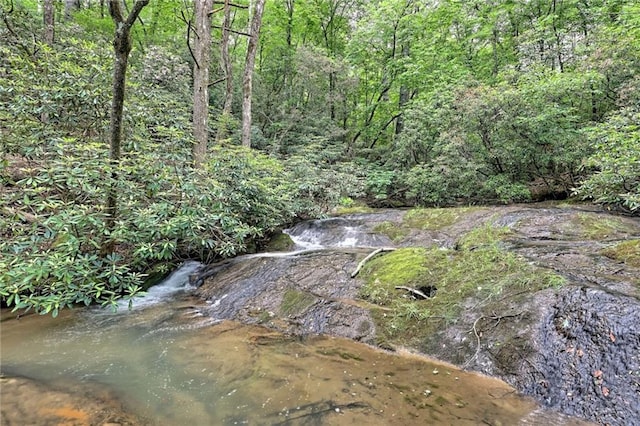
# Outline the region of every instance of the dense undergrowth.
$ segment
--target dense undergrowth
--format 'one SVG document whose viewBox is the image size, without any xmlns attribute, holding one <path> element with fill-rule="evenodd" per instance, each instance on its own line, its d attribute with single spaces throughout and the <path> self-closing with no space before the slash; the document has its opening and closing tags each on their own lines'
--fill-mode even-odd
<svg viewBox="0 0 640 426">
<path fill-rule="evenodd" d="M 23 175 L 18 181 L 5 183 L 2 200 L 5 207 L 0 218 L 3 231 L 0 243 L 2 295 L 10 305 L 54 312 L 62 306 L 97 301 L 113 305 L 119 296 L 133 296 L 143 287 L 145 273 L 165 272 L 179 259 L 192 258 L 208 261 L 252 250 L 270 232 L 291 220 L 297 212 L 288 189 L 286 176 L 281 166 L 270 159 L 255 152 L 232 148 L 216 150 L 215 157 L 203 170 L 193 170 L 183 161 L 173 161 L 141 152 L 131 153 L 118 169 L 117 180 L 120 216 L 112 233 L 106 228 L 103 196 L 111 175 L 104 144 L 57 140 L 51 147 L 55 153 L 46 161 L 23 160 L 26 166 L 14 173 Z M 106 254 L 104 249 L 110 241 L 115 243 L 116 252 Z"/>
</svg>

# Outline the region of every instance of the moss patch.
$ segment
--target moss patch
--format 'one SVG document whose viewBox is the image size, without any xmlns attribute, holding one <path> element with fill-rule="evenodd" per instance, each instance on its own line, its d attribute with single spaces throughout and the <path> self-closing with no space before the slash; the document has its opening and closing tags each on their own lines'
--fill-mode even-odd
<svg viewBox="0 0 640 426">
<path fill-rule="evenodd" d="M 471 231 L 462 237 L 458 243 L 458 247 L 464 250 L 472 250 L 480 247 L 493 246 L 504 239 L 506 237 L 513 234 L 513 231 L 507 227 L 498 227 L 492 226 L 489 222 L 487 224 Z"/>
<path fill-rule="evenodd" d="M 290 289 L 284 293 L 280 307 L 280 311 L 283 316 L 297 315 L 301 313 L 315 302 L 316 298 L 312 295 L 308 293 Z"/>
<path fill-rule="evenodd" d="M 403 345 L 416 345 L 426 337 L 439 329 L 442 323 L 456 320 L 465 304 L 472 304 L 480 309 L 498 297 L 512 292 L 531 291 L 562 285 L 565 280 L 558 275 L 536 268 L 517 255 L 501 250 L 496 243 L 476 244 L 478 238 L 471 236 L 468 243 L 462 243 L 459 250 L 412 248 L 403 249 L 372 259 L 363 269 L 361 273 L 365 282 L 360 295 L 381 308 L 372 312 L 381 335 L 380 341 Z M 407 291 L 397 290 L 395 286 L 405 286 L 415 288 L 436 288 L 435 296 L 425 300 L 415 300 Z M 503 231 L 499 229 L 488 232 L 492 236 L 500 235 Z M 478 231 L 487 233 L 487 229 Z"/>
<path fill-rule="evenodd" d="M 429 272 L 426 269 L 425 259 L 427 255 L 427 249 L 423 248 L 403 248 L 374 258 L 366 264 L 361 273 L 366 281 L 366 285 L 362 288 L 361 293 L 364 298 L 376 304 L 383 306 L 389 306 L 396 296 L 398 291 L 393 288 L 397 285 L 418 285 L 423 276 Z"/>
<path fill-rule="evenodd" d="M 591 240 L 601 240 L 613 237 L 620 236 L 620 234 L 627 234 L 632 231 L 628 225 L 623 222 L 620 218 L 612 217 L 605 217 L 602 215 L 598 215 L 582 213 L 577 215 L 572 221 L 573 224 L 579 227 L 583 236 Z"/>
<path fill-rule="evenodd" d="M 422 231 L 435 231 L 452 225 L 462 219 L 471 212 L 483 210 L 479 207 L 456 207 L 458 208 L 413 209 L 408 211 L 404 216 L 401 223 L 391 222 L 388 221 L 380 223 L 373 228 L 374 232 L 385 235 L 391 240 L 397 243 L 401 241 L 409 235 L 412 229 L 416 229 Z"/>
<path fill-rule="evenodd" d="M 413 209 L 406 213 L 403 219 L 403 226 L 409 228 L 425 230 L 437 230 L 452 225 L 462 219 L 471 212 L 481 210 L 477 207 L 465 207 L 461 208 L 447 208 Z"/>
<path fill-rule="evenodd" d="M 469 213 L 482 210 L 480 207 L 463 207 L 461 208 L 419 208 L 410 210 L 405 214 L 401 223 L 390 222 L 388 221 L 380 223 L 373 228 L 374 232 L 385 235 L 395 242 L 400 242 L 411 233 L 411 230 L 438 230 L 452 225 L 466 217 Z"/>
<path fill-rule="evenodd" d="M 277 252 L 281 252 L 288 251 L 292 250 L 294 246 L 294 243 L 288 234 L 280 232 L 273 236 L 265 247 L 266 251 Z"/>
<path fill-rule="evenodd" d="M 610 258 L 634 267 L 640 267 L 640 240 L 628 240 L 602 250 L 601 253 Z"/>
<path fill-rule="evenodd" d="M 405 238 L 409 233 L 409 228 L 404 228 L 393 222 L 386 221 L 376 225 L 373 229 L 373 232 L 385 235 L 391 240 L 395 242 L 398 242 Z"/>
<path fill-rule="evenodd" d="M 340 206 L 335 209 L 334 214 L 339 215 L 358 214 L 375 212 L 376 210 L 365 205 L 352 205 L 350 206 Z"/>
</svg>

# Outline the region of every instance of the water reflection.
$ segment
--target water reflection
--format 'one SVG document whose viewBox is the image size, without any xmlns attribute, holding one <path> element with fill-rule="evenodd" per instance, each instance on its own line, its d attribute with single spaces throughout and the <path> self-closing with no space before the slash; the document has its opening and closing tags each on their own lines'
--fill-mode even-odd
<svg viewBox="0 0 640 426">
<path fill-rule="evenodd" d="M 93 309 L 68 312 L 57 319 L 32 315 L 16 320 L 2 312 L 1 354 L 3 374 L 21 375 L 54 385 L 62 383 L 67 392 L 83 394 L 87 385 L 106 389 L 115 394 L 127 410 L 157 425 L 228 425 L 241 424 L 264 425 L 330 425 L 355 424 L 396 425 L 427 424 L 436 425 L 517 424 L 532 413 L 538 414 L 535 403 L 516 395 L 513 389 L 497 380 L 457 370 L 450 366 L 411 355 L 392 355 L 348 340 L 320 336 L 303 339 L 288 337 L 257 326 L 250 327 L 231 322 L 218 322 L 200 315 L 197 301 L 184 295 L 182 300 L 115 314 Z M 2 404 L 3 420 L 19 417 L 25 408 L 15 401 L 9 406 Z M 59 424 L 95 424 L 89 418 L 77 417 L 72 420 L 61 418 Z M 53 399 L 48 398 L 48 413 L 65 414 Z M 570 424 L 549 413 L 542 424 Z"/>
</svg>

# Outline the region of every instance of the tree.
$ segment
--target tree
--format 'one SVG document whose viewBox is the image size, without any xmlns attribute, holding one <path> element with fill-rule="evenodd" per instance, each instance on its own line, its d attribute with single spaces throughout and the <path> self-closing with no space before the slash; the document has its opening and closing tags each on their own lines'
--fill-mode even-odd
<svg viewBox="0 0 640 426">
<path fill-rule="evenodd" d="M 72 15 L 74 11 L 80 10 L 81 5 L 80 0 L 65 0 L 65 4 L 64 15 L 66 21 L 70 20 Z"/>
<path fill-rule="evenodd" d="M 252 85 L 253 75 L 261 25 L 264 8 L 265 0 L 257 0 L 252 11 L 252 17 L 250 21 L 250 35 L 248 44 L 243 77 L 243 96 L 242 119 L 242 146 L 251 147 L 252 101 Z"/>
<path fill-rule="evenodd" d="M 44 42 L 49 45 L 53 45 L 55 34 L 54 21 L 55 23 L 55 9 L 53 0 L 44 0 L 43 9 L 44 35 Z"/>
<path fill-rule="evenodd" d="M 116 191 L 117 169 L 120 159 L 123 128 L 123 112 L 126 82 L 126 73 L 129 55 L 132 49 L 131 29 L 143 8 L 148 4 L 150 0 L 136 0 L 126 19 L 123 13 L 124 5 L 121 0 L 109 0 L 109 12 L 115 24 L 115 34 L 113 44 L 115 56 L 114 63 L 112 89 L 113 93 L 110 117 L 110 161 L 112 168 L 112 180 L 107 193 L 107 230 L 113 231 L 117 215 L 117 196 Z M 106 251 L 113 252 L 115 242 L 111 239 Z"/>
<path fill-rule="evenodd" d="M 221 49 L 222 69 L 225 82 L 225 88 L 224 103 L 218 126 L 216 138 L 216 142 L 220 142 L 227 137 L 227 122 L 232 114 L 233 92 L 233 65 L 229 50 L 230 35 L 231 31 L 232 19 L 231 7 L 245 7 L 238 5 L 232 5 L 229 0 L 224 0 L 223 11 L 224 15 L 221 32 Z"/>
<path fill-rule="evenodd" d="M 354 147 L 360 138 L 365 146 L 373 148 L 379 141 L 392 138 L 392 134 L 386 130 L 396 121 L 395 135 L 401 133 L 403 125 L 401 112 L 412 96 L 412 89 L 407 78 L 400 78 L 411 58 L 411 37 L 420 38 L 420 31 L 417 24 L 412 24 L 417 7 L 412 0 L 389 0 L 371 7 L 369 13 L 353 35 L 349 48 L 351 60 L 358 65 L 357 70 L 361 81 L 359 105 L 354 115 L 359 127 L 351 139 L 350 144 Z"/>
<path fill-rule="evenodd" d="M 195 167 L 199 167 L 205 160 L 209 133 L 208 124 L 209 102 L 209 71 L 211 52 L 211 19 L 213 11 L 213 0 L 195 0 L 195 40 L 194 65 L 193 74 L 194 78 L 193 111 L 193 130 L 195 141 L 193 148 L 193 162 Z"/>
</svg>

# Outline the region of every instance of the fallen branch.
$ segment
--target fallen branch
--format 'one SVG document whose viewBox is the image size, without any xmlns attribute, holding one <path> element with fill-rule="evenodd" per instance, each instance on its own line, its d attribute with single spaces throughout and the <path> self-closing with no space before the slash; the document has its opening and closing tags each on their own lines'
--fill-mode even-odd
<svg viewBox="0 0 640 426">
<path fill-rule="evenodd" d="M 463 369 L 467 367 L 478 355 L 480 351 L 481 347 L 481 333 L 478 332 L 477 327 L 479 321 L 483 319 L 490 319 L 496 321 L 494 328 L 497 327 L 502 319 L 507 318 L 513 318 L 522 315 L 524 311 L 518 313 L 500 316 L 493 312 L 491 317 L 486 317 L 482 315 L 475 320 L 473 324 L 472 331 L 474 332 L 477 342 L 476 350 L 474 354 L 462 367 Z"/>
<path fill-rule="evenodd" d="M 351 275 L 351 278 L 355 278 L 363 267 L 367 261 L 368 261 L 377 255 L 382 252 L 395 251 L 396 249 L 397 248 L 387 247 L 383 247 L 377 249 L 364 258 L 358 265 L 357 267 Z"/>
<path fill-rule="evenodd" d="M 427 299 L 430 297 L 423 292 L 414 288 L 403 286 L 395 286 L 396 291 L 397 290 L 405 290 L 411 293 L 416 296 L 418 296 L 422 299 Z"/>
<path fill-rule="evenodd" d="M 472 329 L 476 337 L 477 341 L 477 345 L 476 350 L 474 354 L 462 367 L 463 369 L 467 367 L 478 355 L 481 348 L 481 344 L 480 335 L 478 332 L 476 327 L 479 321 L 485 317 L 481 316 L 475 320 Z"/>
<path fill-rule="evenodd" d="M 2 213 L 7 216 L 16 216 L 25 222 L 32 223 L 36 223 L 38 220 L 37 216 L 30 213 L 21 211 L 11 207 L 2 207 Z"/>
</svg>

